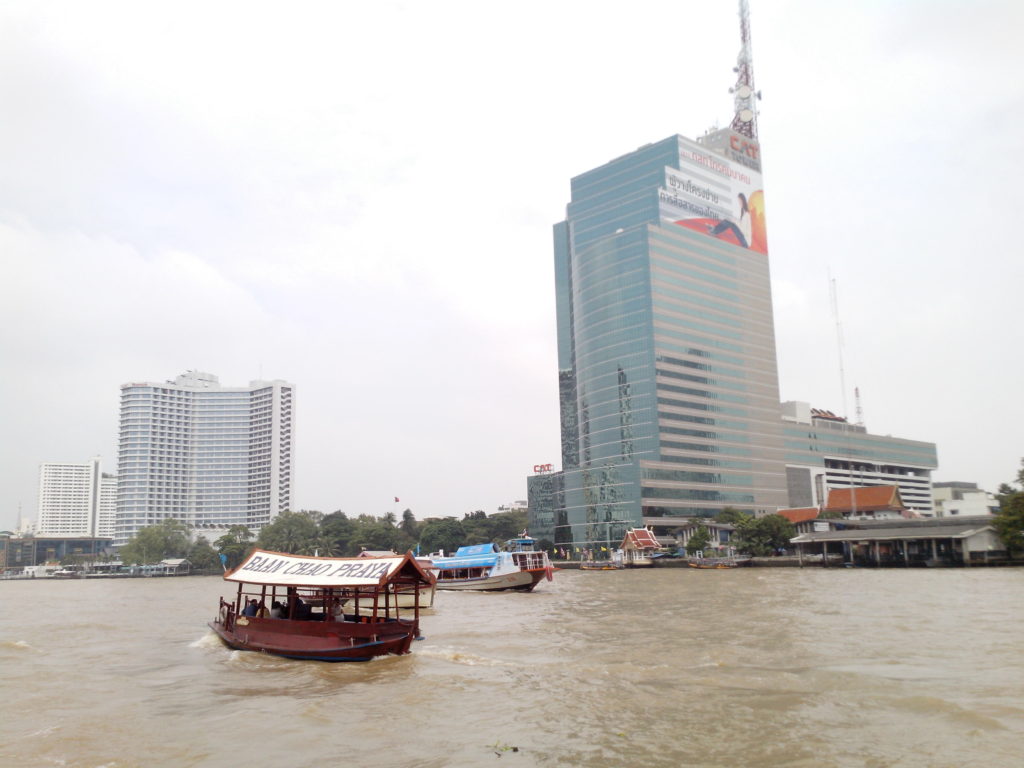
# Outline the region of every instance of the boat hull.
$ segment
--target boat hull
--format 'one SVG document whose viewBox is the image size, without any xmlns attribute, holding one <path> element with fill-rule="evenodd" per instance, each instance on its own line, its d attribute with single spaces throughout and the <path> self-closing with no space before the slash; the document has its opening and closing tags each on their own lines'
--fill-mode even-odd
<svg viewBox="0 0 1024 768">
<path fill-rule="evenodd" d="M 428 609 L 432 608 L 435 595 L 435 584 L 421 587 L 418 591 L 418 604 L 420 609 Z M 397 594 L 397 607 L 403 609 L 411 609 L 415 607 L 417 603 L 417 597 L 414 593 L 404 591 Z"/>
<path fill-rule="evenodd" d="M 375 623 L 364 623 L 353 621 L 305 621 L 249 617 L 240 617 L 233 622 L 211 621 L 209 626 L 229 648 L 239 650 L 259 652 L 290 659 L 342 662 L 368 661 L 378 656 L 407 654 L 417 633 L 413 623 L 400 620 Z"/>
<path fill-rule="evenodd" d="M 544 572 L 518 571 L 510 573 L 476 578 L 450 579 L 439 578 L 436 585 L 438 590 L 467 591 L 497 591 L 506 590 L 531 591 L 544 576 Z"/>
</svg>

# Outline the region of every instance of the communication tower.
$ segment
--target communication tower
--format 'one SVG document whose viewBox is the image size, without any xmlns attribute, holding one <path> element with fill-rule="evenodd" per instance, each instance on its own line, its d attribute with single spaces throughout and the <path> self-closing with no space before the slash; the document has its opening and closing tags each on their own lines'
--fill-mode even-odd
<svg viewBox="0 0 1024 768">
<path fill-rule="evenodd" d="M 754 81 L 750 37 L 749 5 L 747 0 L 739 0 L 739 7 L 741 42 L 741 48 L 734 71 L 737 75 L 736 84 L 729 90 L 734 96 L 735 113 L 731 126 L 733 131 L 753 139 L 757 139 L 756 118 L 757 114 L 756 103 L 761 97 L 761 93 L 754 90 Z"/>
<path fill-rule="evenodd" d="M 845 375 L 843 359 L 843 348 L 844 344 L 838 304 L 838 295 L 836 281 L 830 275 L 830 296 L 833 316 L 836 330 L 839 371 L 841 394 L 843 406 L 843 417 L 847 418 L 847 405 L 845 385 Z"/>
</svg>

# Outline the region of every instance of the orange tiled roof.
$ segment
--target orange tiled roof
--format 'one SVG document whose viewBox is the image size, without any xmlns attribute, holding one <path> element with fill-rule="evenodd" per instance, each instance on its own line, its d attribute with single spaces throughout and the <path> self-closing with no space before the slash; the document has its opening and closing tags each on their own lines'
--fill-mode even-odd
<svg viewBox="0 0 1024 768">
<path fill-rule="evenodd" d="M 902 511 L 906 508 L 901 499 L 898 486 L 894 485 L 883 485 L 830 490 L 824 510 L 845 512 L 860 511 L 880 511 L 885 510 Z"/>
<path fill-rule="evenodd" d="M 632 549 L 659 548 L 660 544 L 652 531 L 646 528 L 641 528 L 637 529 L 628 529 L 622 545 L 623 549 L 631 548 Z"/>
<path fill-rule="evenodd" d="M 817 518 L 819 514 L 818 508 L 813 507 L 811 508 L 796 508 L 779 510 L 778 514 L 789 520 L 790 523 L 795 524 L 813 520 Z"/>
</svg>

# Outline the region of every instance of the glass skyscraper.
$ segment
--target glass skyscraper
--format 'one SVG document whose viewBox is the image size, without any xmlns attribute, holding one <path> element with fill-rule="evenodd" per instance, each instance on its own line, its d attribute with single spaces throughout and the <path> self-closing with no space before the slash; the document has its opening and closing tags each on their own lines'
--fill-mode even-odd
<svg viewBox="0 0 1024 768">
<path fill-rule="evenodd" d="M 115 545 L 125 544 L 139 529 L 173 517 L 215 537 L 232 525 L 244 525 L 256 532 L 281 512 L 290 510 L 293 477 L 292 452 L 294 386 L 284 381 L 254 381 L 247 387 L 221 387 L 216 376 L 191 370 L 172 381 L 125 384 L 121 390 L 118 494 Z"/>
<path fill-rule="evenodd" d="M 762 515 L 788 505 L 759 149 L 755 140 L 725 128 L 693 141 L 678 135 L 640 148 L 573 179 L 566 219 L 553 227 L 561 417 L 562 471 L 536 474 L 528 480 L 532 533 L 560 544 L 617 546 L 626 530 L 653 518 L 712 516 L 727 507 Z"/>
</svg>

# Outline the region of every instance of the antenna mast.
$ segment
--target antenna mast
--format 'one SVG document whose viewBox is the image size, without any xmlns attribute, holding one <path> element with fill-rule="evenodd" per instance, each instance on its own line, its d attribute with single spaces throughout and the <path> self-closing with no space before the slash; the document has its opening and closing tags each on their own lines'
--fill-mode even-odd
<svg viewBox="0 0 1024 768">
<path fill-rule="evenodd" d="M 750 37 L 749 5 L 747 0 L 739 0 L 739 8 L 741 39 L 741 49 L 737 59 L 737 66 L 733 69 L 737 74 L 736 85 L 729 90 L 734 96 L 735 115 L 731 124 L 731 130 L 753 139 L 757 139 L 755 99 L 759 100 L 761 96 L 760 92 L 755 92 Z"/>
<path fill-rule="evenodd" d="M 845 385 L 845 376 L 843 358 L 843 339 L 842 328 L 839 315 L 837 291 L 836 282 L 834 278 L 830 278 L 830 295 L 833 315 L 836 328 L 841 392 L 843 409 L 843 417 L 847 418 L 847 405 Z"/>
</svg>

